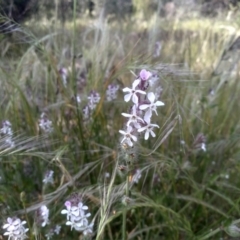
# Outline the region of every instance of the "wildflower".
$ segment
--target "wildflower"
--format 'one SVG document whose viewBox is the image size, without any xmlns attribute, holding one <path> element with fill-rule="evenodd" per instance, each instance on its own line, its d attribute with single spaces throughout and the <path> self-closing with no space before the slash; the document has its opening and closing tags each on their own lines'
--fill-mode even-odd
<svg viewBox="0 0 240 240">
<path fill-rule="evenodd" d="M 119 88 L 119 85 L 114 85 L 110 84 L 107 89 L 106 92 L 107 101 L 111 101 L 117 98 L 117 92 Z"/>
<path fill-rule="evenodd" d="M 41 223 L 42 227 L 43 227 L 47 226 L 45 225 L 48 224 L 49 220 L 49 210 L 44 204 L 42 207 L 41 205 L 40 212 L 42 219 L 42 225 Z"/>
<path fill-rule="evenodd" d="M 204 143 L 201 144 L 201 148 L 205 153 L 206 151 L 206 144 Z"/>
<path fill-rule="evenodd" d="M 61 227 L 62 226 L 56 225 L 54 231 L 57 235 L 60 233 Z"/>
<path fill-rule="evenodd" d="M 14 147 L 15 144 L 13 140 L 12 141 L 13 134 L 11 126 L 12 126 L 10 122 L 7 120 L 6 120 L 2 122 L 2 128 L 0 130 L 0 134 L 1 138 L 3 138 L 5 143 L 7 146 L 8 147 Z"/>
<path fill-rule="evenodd" d="M 90 224 L 86 226 L 86 227 L 83 231 L 83 235 L 86 236 L 90 235 L 94 232 L 93 231 L 94 222 L 91 222 Z"/>
<path fill-rule="evenodd" d="M 199 133 L 194 140 L 193 144 L 193 148 L 198 150 L 202 149 L 205 153 L 207 149 L 206 148 L 206 138 L 203 133 Z"/>
<path fill-rule="evenodd" d="M 100 100 L 100 96 L 99 93 L 95 92 L 97 91 L 92 91 L 88 97 L 88 105 L 91 110 L 95 109 L 97 104 Z"/>
<path fill-rule="evenodd" d="M 81 99 L 79 95 L 77 95 L 76 98 L 77 103 L 81 103 Z"/>
<path fill-rule="evenodd" d="M 66 206 L 66 209 L 63 209 L 61 212 L 61 214 L 67 214 L 67 220 L 69 220 L 72 215 L 76 215 L 76 213 L 75 213 L 77 209 L 76 208 L 72 208 L 71 204 L 72 205 L 70 201 L 66 201 L 64 205 Z"/>
<path fill-rule="evenodd" d="M 127 126 L 130 126 L 131 122 L 135 128 L 139 128 L 142 126 L 138 123 L 140 122 L 144 123 L 143 119 L 137 115 L 137 111 L 136 107 L 137 108 L 135 104 L 132 108 L 132 112 L 131 114 L 123 113 L 121 114 L 125 117 L 128 117 L 129 119 L 127 123 Z"/>
<path fill-rule="evenodd" d="M 47 117 L 45 113 L 42 113 L 39 120 L 39 125 L 40 129 L 44 131 L 46 133 L 51 133 L 53 130 L 52 121 L 50 121 Z"/>
<path fill-rule="evenodd" d="M 11 127 L 12 126 L 10 122 L 7 120 L 6 120 L 2 122 L 2 128 L 0 130 L 0 134 L 11 136 L 13 135 L 13 133 Z"/>
<path fill-rule="evenodd" d="M 55 171 L 49 170 L 51 171 L 47 171 L 45 174 L 43 181 L 44 184 L 48 184 L 49 183 L 53 184 L 54 182 L 53 176 L 54 172 Z"/>
<path fill-rule="evenodd" d="M 6 229 L 6 232 L 2 235 L 9 236 L 8 239 L 15 240 L 22 240 L 27 238 L 26 232 L 30 229 L 25 228 L 23 225 L 26 224 L 26 221 L 22 221 L 18 218 L 9 218 L 11 217 L 7 218 L 7 223 L 3 225 L 3 229 Z"/>
<path fill-rule="evenodd" d="M 139 75 L 141 80 L 146 81 L 152 76 L 152 73 L 144 69 L 141 70 Z"/>
<path fill-rule="evenodd" d="M 154 132 L 153 133 L 153 129 L 154 127 L 158 127 L 158 128 L 160 127 L 156 124 L 147 123 L 147 125 L 139 129 L 138 128 L 138 132 L 146 131 L 145 132 L 144 140 L 145 139 L 146 141 L 149 137 L 149 135 L 150 133 L 152 137 L 155 137 L 156 136 Z"/>
<path fill-rule="evenodd" d="M 68 71 L 66 68 L 61 68 L 59 71 L 60 74 L 62 78 L 62 82 L 64 87 L 67 87 L 67 83 Z"/>
<path fill-rule="evenodd" d="M 110 173 L 109 172 L 105 172 L 104 176 L 106 177 L 104 178 L 110 178 Z"/>
<path fill-rule="evenodd" d="M 55 235 L 59 235 L 61 228 L 61 226 L 57 225 L 56 224 L 55 228 L 51 228 L 47 234 L 45 236 L 47 240 L 49 240 Z"/>
<path fill-rule="evenodd" d="M 49 240 L 54 236 L 54 232 L 51 230 L 46 234 L 45 235 L 46 239 Z"/>
<path fill-rule="evenodd" d="M 131 148 L 133 145 L 132 140 L 136 142 L 137 141 L 137 137 L 131 134 L 133 128 L 130 126 L 128 126 L 126 132 L 122 130 L 119 130 L 120 133 L 124 135 L 123 139 L 122 139 L 121 143 L 126 142 Z"/>
<path fill-rule="evenodd" d="M 154 104 L 155 98 L 155 96 L 153 92 L 151 92 L 147 94 L 147 97 L 150 103 L 146 104 L 144 104 L 140 105 L 139 109 L 144 110 L 148 109 L 146 110 L 148 111 L 146 111 L 144 116 L 144 120 L 148 123 L 150 122 L 150 119 L 152 115 L 152 111 L 153 111 L 158 115 L 156 110 L 157 106 L 163 106 L 164 104 L 164 103 L 160 101 L 156 101 Z"/>
<path fill-rule="evenodd" d="M 88 106 L 85 106 L 83 109 L 83 119 L 87 120 L 88 118 L 89 120 L 90 114 L 90 110 Z"/>
<path fill-rule="evenodd" d="M 139 93 L 140 94 L 145 94 L 147 93 L 141 90 L 136 90 L 136 88 L 139 84 L 141 80 L 135 80 L 132 85 L 132 89 L 131 89 L 127 87 L 123 89 L 123 92 L 130 92 L 124 96 L 124 100 L 127 102 L 132 98 L 133 103 L 138 104 L 138 98 L 137 94 Z"/>
<path fill-rule="evenodd" d="M 91 214 L 90 213 L 86 213 L 86 210 L 88 210 L 88 207 L 84 205 L 83 204 L 79 198 L 80 197 L 74 197 L 70 200 L 65 202 L 66 209 L 61 210 L 61 214 L 66 214 L 67 216 L 67 220 L 66 225 L 71 226 L 71 229 L 75 229 L 77 231 L 83 231 L 89 227 L 88 220 L 87 218 L 91 216 Z"/>
<path fill-rule="evenodd" d="M 133 176 L 131 180 L 131 182 L 136 183 L 138 183 L 142 175 L 141 174 L 141 170 L 139 169 L 137 169 L 135 174 Z"/>
</svg>

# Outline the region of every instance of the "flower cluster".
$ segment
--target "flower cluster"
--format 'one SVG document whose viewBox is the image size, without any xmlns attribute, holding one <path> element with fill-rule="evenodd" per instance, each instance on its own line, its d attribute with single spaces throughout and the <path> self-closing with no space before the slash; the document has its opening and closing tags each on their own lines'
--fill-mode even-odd
<svg viewBox="0 0 240 240">
<path fill-rule="evenodd" d="M 89 120 L 91 114 L 94 109 L 95 109 L 101 98 L 99 93 L 95 91 L 91 91 L 87 98 L 88 102 L 87 104 L 83 109 L 83 117 L 85 120 Z M 112 101 L 117 98 L 117 91 L 119 90 L 119 86 L 118 85 L 110 84 L 107 89 L 106 92 L 106 100 L 109 101 L 107 102 Z M 78 99 L 80 100 L 80 98 L 78 95 Z M 78 101 L 79 104 L 82 101 Z"/>
<path fill-rule="evenodd" d="M 99 93 L 95 91 L 91 91 L 88 97 L 87 96 L 88 102 L 88 103 L 83 109 L 83 118 L 86 120 L 88 120 L 90 117 L 91 112 L 95 109 L 100 100 L 100 95 Z"/>
<path fill-rule="evenodd" d="M 2 128 L 0 130 L 0 134 L 1 138 L 3 138 L 5 143 L 7 146 L 8 147 L 14 147 L 15 144 L 13 140 L 12 141 L 13 135 L 13 134 L 11 126 L 12 126 L 10 122 L 7 120 L 6 120 L 2 122 Z"/>
<path fill-rule="evenodd" d="M 22 221 L 18 218 L 9 218 L 11 217 L 7 218 L 7 223 L 3 225 L 3 229 L 6 229 L 6 233 L 5 231 L 4 235 L 9 237 L 7 238 L 10 240 L 22 240 L 27 238 L 26 232 L 30 229 L 24 227 L 24 224 L 26 224 L 26 221 Z"/>
<path fill-rule="evenodd" d="M 100 95 L 99 93 L 95 91 L 91 91 L 88 97 L 88 107 L 92 110 L 94 110 L 99 102 L 100 100 Z"/>
<path fill-rule="evenodd" d="M 79 231 L 83 232 L 84 235 L 91 235 L 93 232 L 93 222 L 89 224 L 88 218 L 92 215 L 91 214 L 86 212 L 88 209 L 88 207 L 84 205 L 79 197 L 73 197 L 72 199 L 65 202 L 65 205 L 66 209 L 61 210 L 61 214 L 66 214 L 67 216 L 67 220 L 66 225 L 72 226 L 71 227 L 72 230 L 73 228 L 77 231 Z"/>
<path fill-rule="evenodd" d="M 136 142 L 138 133 L 145 132 L 144 137 L 146 141 L 150 136 L 155 137 L 156 136 L 153 130 L 156 127 L 160 127 L 156 124 L 151 123 L 151 118 L 154 113 L 157 115 L 157 107 L 165 105 L 162 101 L 157 101 L 155 94 L 152 92 L 146 92 L 150 82 L 153 75 L 152 73 L 144 69 L 140 73 L 138 78 L 134 81 L 131 88 L 125 87 L 122 92 L 128 93 L 124 97 L 125 102 L 129 102 L 131 99 L 133 103 L 130 113 L 122 113 L 122 115 L 128 119 L 125 130 L 121 130 L 119 131 L 123 136 L 121 143 L 126 144 L 130 147 L 133 147 L 133 142 Z"/>
<path fill-rule="evenodd" d="M 55 228 L 51 228 L 49 232 L 45 235 L 46 239 L 49 240 L 55 235 L 59 235 L 61 228 L 61 226 L 57 225 L 56 224 Z"/>
<path fill-rule="evenodd" d="M 47 117 L 46 113 L 42 113 L 39 120 L 39 126 L 41 130 L 45 133 L 51 133 L 53 130 L 52 121 L 50 121 Z"/>
<path fill-rule="evenodd" d="M 108 87 L 106 91 L 106 97 L 108 102 L 113 100 L 117 98 L 117 92 L 119 89 L 119 85 L 110 84 L 109 86 L 108 84 Z"/>
</svg>

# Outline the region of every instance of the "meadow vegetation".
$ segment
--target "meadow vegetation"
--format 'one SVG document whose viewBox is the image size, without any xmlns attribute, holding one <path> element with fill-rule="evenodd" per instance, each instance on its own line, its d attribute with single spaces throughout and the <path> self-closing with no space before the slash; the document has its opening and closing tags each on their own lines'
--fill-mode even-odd
<svg viewBox="0 0 240 240">
<path fill-rule="evenodd" d="M 101 14 L 93 18 L 85 16 L 79 18 L 73 13 L 73 19 L 63 25 L 55 19 L 30 20 L 9 35 L 1 34 L 0 87 L 1 114 L 0 143 L 0 225 L 5 227 L 0 232 L 0 239 L 8 239 L 3 234 L 15 230 L 22 233 L 22 237 L 13 239 L 59 239 L 95 239 L 99 240 L 134 239 L 138 240 L 181 239 L 191 240 L 218 239 L 239 239 L 240 235 L 240 194 L 240 141 L 240 93 L 238 49 L 232 47 L 238 38 L 240 17 L 236 13 L 234 22 L 223 15 L 213 18 L 204 18 L 179 8 L 184 14 L 163 18 L 139 5 L 135 14 L 125 19 L 106 18 Z M 141 78 L 140 74 L 143 69 L 151 73 L 155 85 L 150 85 L 151 92 L 158 93 L 158 100 L 165 104 L 157 109 L 158 115 L 152 114 L 153 122 L 160 126 L 153 129 L 157 137 L 144 140 L 144 134 L 138 133 L 132 148 L 123 140 L 119 130 L 125 130 L 127 119 L 121 113 L 131 113 L 131 103 L 124 101 L 124 88 L 131 87 L 134 80 Z M 75 226 L 71 219 L 75 215 Z M 77 219 L 79 213 L 83 217 Z"/>
</svg>

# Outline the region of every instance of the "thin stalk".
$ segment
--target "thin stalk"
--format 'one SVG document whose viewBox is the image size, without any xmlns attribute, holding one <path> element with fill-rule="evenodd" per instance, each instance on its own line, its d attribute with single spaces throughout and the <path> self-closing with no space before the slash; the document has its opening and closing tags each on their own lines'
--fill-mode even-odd
<svg viewBox="0 0 240 240">
<path fill-rule="evenodd" d="M 108 209 L 110 205 L 110 199 L 112 192 L 113 187 L 115 180 L 117 172 L 118 165 L 119 159 L 118 161 L 119 156 L 117 156 L 116 162 L 111 179 L 111 180 L 107 188 L 107 190 L 106 194 L 105 194 L 105 190 L 104 188 L 104 193 L 105 195 L 103 201 L 102 200 L 101 209 L 101 217 L 98 224 L 98 229 L 97 233 L 96 240 L 101 240 L 103 236 L 104 232 L 104 229 L 107 223 L 109 227 L 109 225 L 107 222 L 108 213 Z"/>
<path fill-rule="evenodd" d="M 74 0 L 73 3 L 73 30 L 72 47 L 72 69 L 71 82 L 71 86 L 74 86 L 75 74 L 75 61 L 76 45 L 76 16 L 77 4 L 77 0 Z"/>
<path fill-rule="evenodd" d="M 123 212 L 122 230 L 122 238 L 123 240 L 127 240 L 127 233 L 126 229 L 127 221 L 127 203 Z M 125 195 L 126 199 L 126 204 L 127 202 L 128 197 L 129 199 L 129 174 L 127 174 L 126 181 Z"/>
<path fill-rule="evenodd" d="M 25 201 L 26 199 L 25 192 L 22 192 L 20 195 L 20 199 L 22 203 L 24 211 L 25 216 L 29 230 L 32 230 L 31 229 L 31 227 L 29 219 L 27 213 Z M 30 233 L 30 240 L 32 239 L 32 236 L 31 231 L 29 231 Z"/>
</svg>

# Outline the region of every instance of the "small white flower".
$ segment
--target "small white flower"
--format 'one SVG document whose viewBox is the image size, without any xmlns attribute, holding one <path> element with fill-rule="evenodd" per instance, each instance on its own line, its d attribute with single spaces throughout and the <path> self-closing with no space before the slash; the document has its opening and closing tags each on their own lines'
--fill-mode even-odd
<svg viewBox="0 0 240 240">
<path fill-rule="evenodd" d="M 77 95 L 76 98 L 77 103 L 81 103 L 81 99 L 79 95 Z"/>
<path fill-rule="evenodd" d="M 83 235 L 85 236 L 90 235 L 93 233 L 93 229 L 94 223 L 93 222 L 88 225 L 86 227 L 83 231 Z"/>
<path fill-rule="evenodd" d="M 88 207 L 82 204 L 84 203 L 80 202 L 79 201 L 77 208 L 79 218 L 80 217 L 84 216 L 85 214 L 85 210 L 88 210 Z"/>
<path fill-rule="evenodd" d="M 205 153 L 206 151 L 206 144 L 204 143 L 201 144 L 201 148 Z"/>
<path fill-rule="evenodd" d="M 4 141 L 7 146 L 5 147 L 14 147 L 15 145 L 14 141 L 12 139 L 13 136 L 12 127 L 11 123 L 7 120 L 6 120 L 2 122 L 2 128 L 0 130 L 0 137 L 5 140 Z"/>
<path fill-rule="evenodd" d="M 67 218 L 69 221 L 70 216 L 72 215 L 72 211 L 71 202 L 70 201 L 66 201 L 65 203 L 66 209 L 63 209 L 61 212 L 61 214 L 67 214 Z"/>
<path fill-rule="evenodd" d="M 109 178 L 110 177 L 110 173 L 108 172 L 105 173 L 105 178 Z"/>
<path fill-rule="evenodd" d="M 48 184 L 49 183 L 53 184 L 54 182 L 53 176 L 54 172 L 55 171 L 49 170 L 51 171 L 47 171 L 45 174 L 43 181 L 44 184 Z"/>
<path fill-rule="evenodd" d="M 106 93 L 107 101 L 111 101 L 117 98 L 117 92 L 119 89 L 119 85 L 111 85 L 113 84 L 109 85 L 106 91 Z"/>
<path fill-rule="evenodd" d="M 39 126 L 41 130 L 42 130 L 46 133 L 51 133 L 53 130 L 52 121 L 50 121 L 47 117 L 45 113 L 42 113 L 40 118 L 39 121 Z"/>
<path fill-rule="evenodd" d="M 96 108 L 97 104 L 100 100 L 100 94 L 95 91 L 92 91 L 88 97 L 88 107 L 92 110 L 94 110 Z"/>
<path fill-rule="evenodd" d="M 90 118 L 90 111 L 89 106 L 85 106 L 83 109 L 83 119 L 86 120 Z"/>
<path fill-rule="evenodd" d="M 62 78 L 62 82 L 64 87 L 67 87 L 67 83 L 68 71 L 66 68 L 61 68 L 59 71 L 60 74 Z"/>
<path fill-rule="evenodd" d="M 49 240 L 54 236 L 54 233 L 51 231 L 46 234 L 45 235 L 46 239 Z"/>
<path fill-rule="evenodd" d="M 131 148 L 133 145 L 133 144 L 132 140 L 136 142 L 137 141 L 137 137 L 131 134 L 133 128 L 130 126 L 128 126 L 126 132 L 122 130 L 119 130 L 120 133 L 124 135 L 123 139 L 122 139 L 121 143 L 126 142 Z"/>
<path fill-rule="evenodd" d="M 147 109 L 146 113 L 145 111 L 144 120 L 148 123 L 149 123 L 152 115 L 152 111 L 155 111 L 156 115 L 158 115 L 156 110 L 157 106 L 163 106 L 164 104 L 164 103 L 160 101 L 156 101 L 154 104 L 155 98 L 155 96 L 153 92 L 151 92 L 147 94 L 147 98 L 149 99 L 150 103 L 148 104 L 143 104 L 139 106 L 141 107 L 138 107 L 142 110 L 146 110 Z"/>
<path fill-rule="evenodd" d="M 127 123 L 127 126 L 130 126 L 131 122 L 135 128 L 139 128 L 142 126 L 138 123 L 140 122 L 144 123 L 143 119 L 141 117 L 137 116 L 137 111 L 136 107 L 137 108 L 135 104 L 132 108 L 131 112 L 132 112 L 131 114 L 123 113 L 121 114 L 125 117 L 128 117 L 129 119 Z"/>
<path fill-rule="evenodd" d="M 139 169 L 137 169 L 135 174 L 133 175 L 132 180 L 133 183 L 138 183 L 142 175 L 141 174 L 141 170 Z"/>
<path fill-rule="evenodd" d="M 48 224 L 49 220 L 49 209 L 44 205 L 42 206 L 41 206 L 40 210 L 42 221 L 42 227 L 44 227 Z"/>
<path fill-rule="evenodd" d="M 132 98 L 133 103 L 138 104 L 138 98 L 137 93 L 141 94 L 145 94 L 147 93 L 141 90 L 136 90 L 136 88 L 139 84 L 141 80 L 135 80 L 132 85 L 132 89 L 131 89 L 127 87 L 123 89 L 123 92 L 130 92 L 124 96 L 124 100 L 127 102 Z"/>
<path fill-rule="evenodd" d="M 76 229 L 78 228 L 78 223 L 74 221 L 68 221 L 67 220 L 66 225 L 71 226 L 71 231 L 73 228 Z"/>
<path fill-rule="evenodd" d="M 7 120 L 5 120 L 4 122 L 3 120 L 2 127 L 0 130 L 0 134 L 9 135 L 7 136 L 12 136 L 13 134 L 11 127 L 12 126 L 10 122 Z"/>
<path fill-rule="evenodd" d="M 61 228 L 61 226 L 57 225 L 56 224 L 54 231 L 57 235 L 59 235 Z"/>
<path fill-rule="evenodd" d="M 149 137 L 149 135 L 150 133 L 152 137 L 154 137 L 157 135 L 153 132 L 153 128 L 155 127 L 159 127 L 158 128 L 160 127 L 156 124 L 154 124 L 148 123 L 147 125 L 139 129 L 138 128 L 138 132 L 146 131 L 145 132 L 144 140 L 145 139 L 146 141 Z"/>
</svg>

